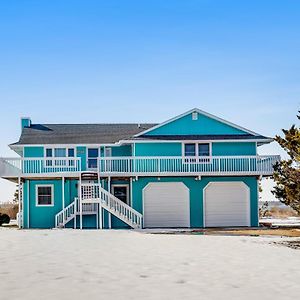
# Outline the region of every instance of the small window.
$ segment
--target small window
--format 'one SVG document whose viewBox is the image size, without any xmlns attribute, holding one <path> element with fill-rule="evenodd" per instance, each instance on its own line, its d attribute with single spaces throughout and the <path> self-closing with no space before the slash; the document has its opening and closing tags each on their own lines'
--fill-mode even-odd
<svg viewBox="0 0 300 300">
<path fill-rule="evenodd" d="M 184 147 L 184 155 L 187 156 L 195 156 L 196 154 L 196 144 L 185 144 Z"/>
<path fill-rule="evenodd" d="M 69 148 L 68 151 L 68 157 L 75 157 L 75 152 L 74 148 Z"/>
<path fill-rule="evenodd" d="M 198 113 L 197 112 L 193 112 L 192 115 L 192 120 L 198 120 Z"/>
<path fill-rule="evenodd" d="M 55 148 L 54 151 L 54 156 L 57 157 L 66 157 L 66 149 L 64 148 Z"/>
<path fill-rule="evenodd" d="M 51 148 L 49 149 L 50 148 L 46 149 L 46 157 L 52 157 L 52 149 Z"/>
<path fill-rule="evenodd" d="M 53 206 L 53 186 L 51 185 L 39 185 L 37 186 L 36 187 L 36 205 L 39 206 Z"/>
<path fill-rule="evenodd" d="M 198 144 L 198 155 L 201 156 L 210 156 L 210 154 L 209 143 L 201 143 L 203 144 Z"/>
</svg>

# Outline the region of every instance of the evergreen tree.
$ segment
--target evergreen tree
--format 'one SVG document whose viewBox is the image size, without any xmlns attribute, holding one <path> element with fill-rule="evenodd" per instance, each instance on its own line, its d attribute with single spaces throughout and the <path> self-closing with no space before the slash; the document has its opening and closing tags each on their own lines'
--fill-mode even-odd
<svg viewBox="0 0 300 300">
<path fill-rule="evenodd" d="M 289 159 L 278 162 L 274 167 L 274 171 L 273 178 L 276 184 L 272 193 L 283 203 L 291 207 L 300 214 L 300 128 L 294 125 L 288 130 L 282 129 L 284 137 L 276 136 L 275 139 L 283 149 L 288 153 Z M 298 119 L 300 120 L 300 115 L 297 115 Z"/>
</svg>

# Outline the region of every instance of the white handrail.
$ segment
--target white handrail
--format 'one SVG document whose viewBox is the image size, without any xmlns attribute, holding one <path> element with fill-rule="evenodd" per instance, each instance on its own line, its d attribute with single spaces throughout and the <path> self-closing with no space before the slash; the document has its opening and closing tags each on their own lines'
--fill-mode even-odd
<svg viewBox="0 0 300 300">
<path fill-rule="evenodd" d="M 271 175 L 273 172 L 273 165 L 280 160 L 280 156 L 275 155 L 271 156 L 259 156 L 255 155 L 253 156 L 209 156 L 187 157 L 177 156 L 137 157 L 111 157 L 99 158 L 98 166 L 100 175 L 104 173 L 113 174 L 121 173 L 140 174 L 183 174 L 190 173 L 202 175 L 209 174 L 213 174 L 217 175 L 228 174 L 237 175 L 241 174 L 248 175 Z"/>
<path fill-rule="evenodd" d="M 101 187 L 100 184 L 92 183 L 87 183 L 85 184 L 81 184 L 81 198 L 83 202 L 82 205 L 86 204 L 90 201 L 99 201 L 101 207 L 105 209 L 129 225 L 134 228 L 142 228 L 142 215 L 131 207 Z"/>
<path fill-rule="evenodd" d="M 6 175 L 15 175 L 16 173 L 25 174 L 34 174 L 49 173 L 72 172 L 81 172 L 81 157 L 70 157 L 66 158 L 62 157 L 52 158 L 53 157 L 35 158 L 20 157 L 18 158 L 8 158 L 0 157 L 0 176 Z"/>
<path fill-rule="evenodd" d="M 55 227 L 57 227 L 64 226 L 67 222 L 67 221 L 75 216 L 75 204 L 76 198 L 75 201 L 74 201 L 63 209 L 58 213 L 55 216 Z"/>
</svg>

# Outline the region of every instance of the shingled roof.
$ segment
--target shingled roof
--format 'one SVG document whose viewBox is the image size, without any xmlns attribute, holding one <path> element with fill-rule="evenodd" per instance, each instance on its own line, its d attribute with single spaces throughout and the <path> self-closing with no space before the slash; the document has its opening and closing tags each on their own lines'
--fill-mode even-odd
<svg viewBox="0 0 300 300">
<path fill-rule="evenodd" d="M 115 143 L 121 140 L 132 138 L 133 136 L 150 128 L 158 124 L 33 124 L 29 127 L 23 128 L 19 141 L 11 145 L 45 144 L 106 144 Z"/>
</svg>

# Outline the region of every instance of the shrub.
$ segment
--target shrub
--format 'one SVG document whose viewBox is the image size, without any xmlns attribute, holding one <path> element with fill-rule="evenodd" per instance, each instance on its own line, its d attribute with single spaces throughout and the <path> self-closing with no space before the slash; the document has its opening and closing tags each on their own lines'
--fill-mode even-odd
<svg viewBox="0 0 300 300">
<path fill-rule="evenodd" d="M 1 214 L 0 212 L 0 226 L 2 226 L 4 224 L 9 224 L 10 222 L 10 217 L 6 214 Z"/>
</svg>

